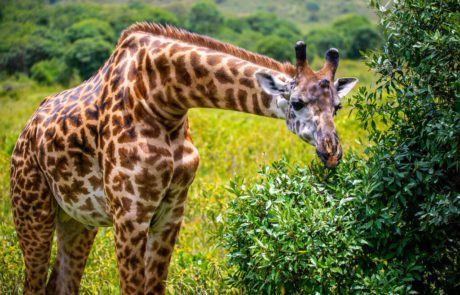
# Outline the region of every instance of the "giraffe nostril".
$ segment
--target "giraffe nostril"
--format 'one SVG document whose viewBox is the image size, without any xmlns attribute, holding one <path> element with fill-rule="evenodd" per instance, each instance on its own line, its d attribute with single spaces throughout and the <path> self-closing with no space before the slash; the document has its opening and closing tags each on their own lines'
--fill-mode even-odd
<svg viewBox="0 0 460 295">
<path fill-rule="evenodd" d="M 316 152 L 318 156 L 323 163 L 326 163 L 328 159 L 328 158 L 327 154 L 322 152 L 317 149 L 316 148 Z"/>
</svg>

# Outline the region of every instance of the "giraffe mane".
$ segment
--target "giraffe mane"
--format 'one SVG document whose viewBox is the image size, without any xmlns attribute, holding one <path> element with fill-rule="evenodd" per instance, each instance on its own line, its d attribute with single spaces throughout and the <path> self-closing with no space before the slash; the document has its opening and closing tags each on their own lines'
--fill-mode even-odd
<svg viewBox="0 0 460 295">
<path fill-rule="evenodd" d="M 183 29 L 177 28 L 173 26 L 146 22 L 140 22 L 132 25 L 122 32 L 121 36 L 118 41 L 117 47 L 132 34 L 142 32 L 182 41 L 190 44 L 208 48 L 214 50 L 231 55 L 263 67 L 288 74 L 290 76 L 294 76 L 296 72 L 295 67 L 288 62 L 283 63 L 263 55 L 251 52 L 236 46 L 205 36 L 189 32 Z"/>
</svg>

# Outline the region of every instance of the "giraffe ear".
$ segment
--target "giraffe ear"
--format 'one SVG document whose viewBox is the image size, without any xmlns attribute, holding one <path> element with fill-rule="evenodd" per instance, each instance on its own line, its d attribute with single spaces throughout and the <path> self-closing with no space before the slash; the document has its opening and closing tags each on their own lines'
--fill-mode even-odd
<svg viewBox="0 0 460 295">
<path fill-rule="evenodd" d="M 357 84 L 358 80 L 357 78 L 340 78 L 335 81 L 334 85 L 337 91 L 339 98 L 341 98 L 348 94 L 354 87 Z"/>
<path fill-rule="evenodd" d="M 272 75 L 267 73 L 259 72 L 260 73 L 256 73 L 256 78 L 258 82 L 261 87 L 267 94 L 275 96 L 277 95 L 286 96 L 288 95 L 288 83 L 282 81 Z"/>
</svg>

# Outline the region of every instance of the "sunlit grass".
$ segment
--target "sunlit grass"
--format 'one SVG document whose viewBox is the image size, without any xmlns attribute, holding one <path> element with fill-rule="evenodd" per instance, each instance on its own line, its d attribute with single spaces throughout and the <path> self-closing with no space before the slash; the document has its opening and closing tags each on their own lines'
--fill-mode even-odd
<svg viewBox="0 0 460 295">
<path fill-rule="evenodd" d="M 315 157 L 314 148 L 306 144 L 288 131 L 283 121 L 234 112 L 217 110 L 194 109 L 190 111 L 190 121 L 194 142 L 200 153 L 200 167 L 194 183 L 190 190 L 185 220 L 172 260 L 169 279 L 168 292 L 177 294 L 193 293 L 203 293 L 212 294 L 237 291 L 228 289 L 225 282 L 226 274 L 230 271 L 225 262 L 225 253 L 220 249 L 216 233 L 220 230 L 224 214 L 230 199 L 225 188 L 231 178 L 238 176 L 251 180 L 260 167 L 286 155 L 294 162 L 307 165 Z M 0 91 L 0 294 L 17 294 L 21 291 L 24 270 L 22 258 L 14 229 L 10 208 L 9 187 L 9 158 L 17 137 L 29 117 L 46 95 L 58 92 L 61 88 L 38 86 L 28 80 L 3 81 L 0 86 L 3 90 L 5 85 L 9 85 L 15 89 L 11 92 Z M 102 228 L 99 233 L 89 259 L 82 283 L 82 294 L 119 294 L 119 287 L 112 232 L 110 228 Z M 353 115 L 349 115 L 350 108 L 345 104 L 345 108 L 341 110 L 335 120 L 345 153 L 351 149 L 359 152 L 363 150 L 363 145 L 356 140 L 364 140 L 367 134 L 359 126 Z M 342 61 L 338 76 L 357 76 L 362 81 L 361 85 L 367 85 L 372 80 L 364 65 L 356 62 Z"/>
</svg>

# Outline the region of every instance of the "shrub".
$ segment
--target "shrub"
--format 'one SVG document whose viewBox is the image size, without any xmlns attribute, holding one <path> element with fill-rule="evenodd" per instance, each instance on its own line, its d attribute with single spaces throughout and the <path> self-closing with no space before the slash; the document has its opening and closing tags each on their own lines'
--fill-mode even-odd
<svg viewBox="0 0 460 295">
<path fill-rule="evenodd" d="M 259 32 L 267 36 L 270 35 L 287 38 L 291 41 L 295 41 L 300 37 L 300 32 L 296 26 L 291 22 L 279 19 L 275 14 L 262 12 L 259 12 L 241 19 L 241 21 L 247 23 L 252 30 Z"/>
<path fill-rule="evenodd" d="M 28 73 L 32 65 L 41 60 L 48 59 L 54 56 L 59 56 L 61 53 L 61 49 L 58 44 L 61 34 L 52 30 L 48 30 L 44 27 L 29 23 L 19 23 L 5 22 L 0 25 L 0 38 L 3 42 L 0 42 L 0 69 L 4 70 L 9 73 L 21 72 Z"/>
<path fill-rule="evenodd" d="M 98 38 L 84 38 L 76 41 L 70 46 L 65 55 L 65 59 L 66 63 L 70 68 L 74 68 L 78 71 L 81 78 L 87 79 L 96 72 L 101 65 L 105 62 L 110 55 L 112 50 L 112 45 L 108 43 L 102 39 Z"/>
<path fill-rule="evenodd" d="M 44 60 L 37 63 L 32 66 L 31 71 L 31 77 L 37 81 L 42 83 L 52 85 L 50 84 L 59 83 L 64 84 L 68 82 L 71 77 L 70 71 L 63 60 L 53 59 L 49 60 Z"/>
<path fill-rule="evenodd" d="M 114 42 L 114 36 L 115 38 L 114 32 L 109 23 L 96 19 L 87 19 L 74 24 L 65 30 L 65 34 L 66 38 L 71 42 L 73 42 L 79 39 L 88 38 L 101 38 L 108 42 Z"/>
<path fill-rule="evenodd" d="M 312 172 L 305 168 L 296 167 L 293 171 L 288 171 L 285 161 L 274 163 L 272 167 L 264 167 L 260 173 L 262 180 L 246 188 L 237 182 L 230 183 L 230 192 L 236 196 L 236 200 L 231 203 L 225 237 L 226 248 L 229 252 L 229 262 L 239 268 L 232 278 L 233 283 L 247 292 L 258 294 L 282 294 L 286 289 L 291 293 L 298 293 L 303 290 L 310 294 L 317 292 L 324 292 L 344 287 L 346 277 L 352 278 L 357 256 L 361 254 L 364 241 L 359 240 L 359 233 L 352 228 L 355 222 L 348 207 L 346 198 L 341 199 L 330 193 Z"/>
<path fill-rule="evenodd" d="M 328 28 L 322 28 L 324 29 L 319 29 L 311 31 L 306 37 L 306 40 L 309 45 L 311 44 L 316 49 L 318 54 L 322 55 L 330 48 L 338 48 L 341 52 L 346 51 L 346 41 L 344 37 L 340 33 L 335 30 Z"/>
<path fill-rule="evenodd" d="M 338 18 L 332 23 L 332 27 L 333 29 L 342 33 L 346 36 L 350 35 L 354 30 L 364 27 L 371 27 L 372 25 L 368 18 L 365 17 L 360 15 L 354 14 L 347 14 Z"/>
<path fill-rule="evenodd" d="M 361 52 L 365 52 L 367 50 L 380 48 L 382 44 L 382 39 L 378 31 L 371 27 L 361 27 L 351 32 L 349 38 L 349 47 L 345 56 L 351 59 L 357 59 L 362 57 Z"/>
<path fill-rule="evenodd" d="M 311 31 L 306 37 L 307 41 L 318 49 L 318 52 L 321 56 L 328 48 L 335 47 L 341 51 L 343 57 L 354 59 L 362 58 L 361 51 L 365 51 L 371 49 L 377 49 L 381 47 L 382 43 L 382 37 L 375 27 L 366 17 L 353 14 L 348 14 L 337 19 L 331 26 L 318 29 Z"/>
<path fill-rule="evenodd" d="M 392 9 L 381 9 L 379 13 L 385 39 L 384 50 L 368 55 L 368 65 L 381 76 L 374 90 L 361 89 L 352 101 L 358 117 L 368 129 L 371 146 L 366 149 L 366 158 L 349 154 L 336 170 L 325 169 L 315 164 L 308 168 L 294 168 L 290 173 L 282 162 L 274 165 L 271 172 L 264 168 L 261 181 L 242 189 L 232 183 L 229 190 L 237 196 L 228 213 L 228 229 L 223 241 L 229 252 L 230 263 L 238 269 L 231 282 L 250 292 L 276 294 L 285 291 L 291 293 L 382 293 L 458 294 L 460 290 L 460 229 L 458 221 L 460 217 L 460 137 L 459 47 L 458 1 L 429 0 L 422 3 L 416 0 L 394 1 Z M 382 3 L 373 0 L 375 7 L 380 8 Z"/>
<path fill-rule="evenodd" d="M 136 3 L 135 5 L 133 4 L 128 7 L 124 6 L 113 7 L 109 7 L 104 10 L 105 19 L 110 23 L 115 32 L 116 37 L 125 29 L 129 26 L 137 22 L 141 22 L 146 21 L 153 22 L 165 25 L 167 24 L 176 26 L 180 24 L 180 23 L 176 16 L 170 12 L 164 9 L 141 3 Z"/>
<path fill-rule="evenodd" d="M 53 28 L 59 29 L 63 31 L 67 28 L 74 24 L 79 22 L 85 19 L 101 19 L 102 12 L 99 6 L 95 4 L 85 3 L 60 3 L 53 6 L 52 15 L 50 19 L 50 23 Z"/>
<path fill-rule="evenodd" d="M 218 33 L 224 21 L 223 17 L 217 8 L 214 3 L 204 1 L 200 1 L 192 6 L 189 13 L 188 20 L 188 25 L 189 29 L 195 32 L 206 34 L 210 35 Z"/>
<path fill-rule="evenodd" d="M 380 10 L 381 23 L 386 40 L 383 52 L 369 55 L 368 64 L 381 76 L 377 90 L 369 92 L 362 89 L 357 97 L 358 118 L 371 128 L 371 138 L 374 144 L 369 150 L 369 163 L 372 187 L 365 205 L 373 209 L 371 215 L 362 208 L 363 222 L 375 222 L 383 230 L 369 229 L 369 236 L 372 240 L 373 250 L 381 256 L 416 265 L 420 268 L 420 276 L 414 278 L 412 287 L 421 293 L 433 293 L 442 290 L 448 294 L 458 293 L 460 286 L 460 228 L 457 221 L 460 215 L 460 110 L 458 106 L 460 95 L 458 86 L 460 57 L 458 12 L 460 8 L 459 2 L 452 0 L 447 1 L 433 0 L 424 2 L 408 0 L 403 2 L 395 2 L 393 8 Z M 375 127 L 377 121 L 387 122 L 388 127 L 382 131 Z M 388 93 L 388 99 L 381 98 L 384 91 Z"/>
<path fill-rule="evenodd" d="M 293 43 L 288 41 L 288 40 L 280 37 L 274 36 L 269 36 L 261 39 L 257 42 L 257 47 L 256 51 L 261 54 L 271 57 L 280 61 L 292 61 L 292 53 Z"/>
</svg>

